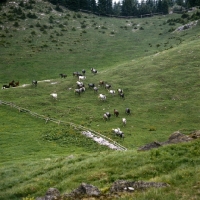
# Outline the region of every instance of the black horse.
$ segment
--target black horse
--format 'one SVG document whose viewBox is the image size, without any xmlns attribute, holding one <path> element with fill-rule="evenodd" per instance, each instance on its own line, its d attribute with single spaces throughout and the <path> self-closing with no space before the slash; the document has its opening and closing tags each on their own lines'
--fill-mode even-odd
<svg viewBox="0 0 200 200">
<path fill-rule="evenodd" d="M 10 85 L 4 85 L 3 84 L 2 89 L 5 89 L 10 88 Z"/>
<path fill-rule="evenodd" d="M 65 74 L 61 74 L 63 73 L 59 74 L 61 78 L 66 78 L 68 76 Z"/>
<path fill-rule="evenodd" d="M 36 87 L 37 85 L 37 80 L 33 80 L 32 83 L 32 85 Z"/>
</svg>

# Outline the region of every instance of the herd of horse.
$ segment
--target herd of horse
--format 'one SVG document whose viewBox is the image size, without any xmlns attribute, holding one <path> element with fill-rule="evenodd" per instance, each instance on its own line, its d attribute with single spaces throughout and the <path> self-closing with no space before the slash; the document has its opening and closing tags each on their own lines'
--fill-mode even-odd
<svg viewBox="0 0 200 200">
<path fill-rule="evenodd" d="M 6 89 L 11 87 L 15 87 L 19 86 L 19 81 L 15 82 L 14 80 L 10 82 L 9 83 L 8 85 L 6 84 L 2 86 L 2 89 Z"/>
</svg>

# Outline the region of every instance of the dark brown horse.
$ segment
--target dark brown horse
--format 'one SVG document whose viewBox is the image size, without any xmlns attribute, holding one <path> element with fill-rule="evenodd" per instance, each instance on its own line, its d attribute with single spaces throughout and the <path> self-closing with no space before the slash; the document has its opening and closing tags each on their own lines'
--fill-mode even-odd
<svg viewBox="0 0 200 200">
<path fill-rule="evenodd" d="M 117 118 L 119 115 L 119 114 L 118 110 L 114 109 L 114 114 Z"/>
<path fill-rule="evenodd" d="M 15 82 L 13 87 L 15 87 L 19 86 L 19 81 L 17 82 Z"/>
<path fill-rule="evenodd" d="M 10 86 L 14 87 L 15 85 L 15 81 L 14 80 L 10 82 L 9 85 Z"/>
</svg>

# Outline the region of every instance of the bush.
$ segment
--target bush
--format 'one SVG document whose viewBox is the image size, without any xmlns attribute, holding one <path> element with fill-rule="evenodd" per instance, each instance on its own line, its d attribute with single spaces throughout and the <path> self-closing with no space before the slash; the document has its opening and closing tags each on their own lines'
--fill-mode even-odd
<svg viewBox="0 0 200 200">
<path fill-rule="evenodd" d="M 81 18 L 81 14 L 79 12 L 77 15 L 77 18 Z"/>
<path fill-rule="evenodd" d="M 152 127 L 149 128 L 149 131 L 156 131 L 156 128 L 152 126 Z"/>
<path fill-rule="evenodd" d="M 24 2 L 22 1 L 20 1 L 19 6 L 24 7 Z"/>
<path fill-rule="evenodd" d="M 36 32 L 34 31 L 31 32 L 32 35 L 36 35 Z"/>
<path fill-rule="evenodd" d="M 175 30 L 175 28 L 171 28 L 167 31 L 170 32 L 176 31 Z"/>
<path fill-rule="evenodd" d="M 34 19 L 37 19 L 37 17 L 35 13 L 33 13 L 29 12 L 27 15 L 27 17 Z"/>
<path fill-rule="evenodd" d="M 182 14 L 181 18 L 188 18 L 190 16 L 186 13 Z"/>
<path fill-rule="evenodd" d="M 55 10 L 59 12 L 63 12 L 63 9 L 59 7 L 59 5 L 57 3 Z"/>
<path fill-rule="evenodd" d="M 13 26 L 18 27 L 19 27 L 19 23 L 17 22 L 16 21 L 13 25 Z"/>
<path fill-rule="evenodd" d="M 26 20 L 26 16 L 25 13 L 22 13 L 22 14 L 19 18 L 24 20 L 25 18 Z"/>
<path fill-rule="evenodd" d="M 85 24 L 82 24 L 81 27 L 83 29 L 87 27 Z"/>
</svg>

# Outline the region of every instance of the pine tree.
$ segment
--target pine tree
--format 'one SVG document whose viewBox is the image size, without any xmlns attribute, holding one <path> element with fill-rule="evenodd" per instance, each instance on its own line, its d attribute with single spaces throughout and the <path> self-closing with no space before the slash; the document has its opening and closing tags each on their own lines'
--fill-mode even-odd
<svg viewBox="0 0 200 200">
<path fill-rule="evenodd" d="M 98 3 L 98 10 L 100 14 L 106 14 L 106 0 L 99 0 Z"/>
<path fill-rule="evenodd" d="M 168 14 L 169 12 L 169 6 L 167 0 L 163 0 L 162 5 L 162 11 L 164 14 Z"/>
<path fill-rule="evenodd" d="M 121 5 L 118 1 L 118 3 L 114 2 L 113 10 L 113 14 L 119 16 L 121 12 Z"/>
<path fill-rule="evenodd" d="M 91 12 L 96 12 L 97 10 L 97 5 L 95 0 L 90 0 L 89 5 L 89 10 L 93 11 Z"/>
</svg>

